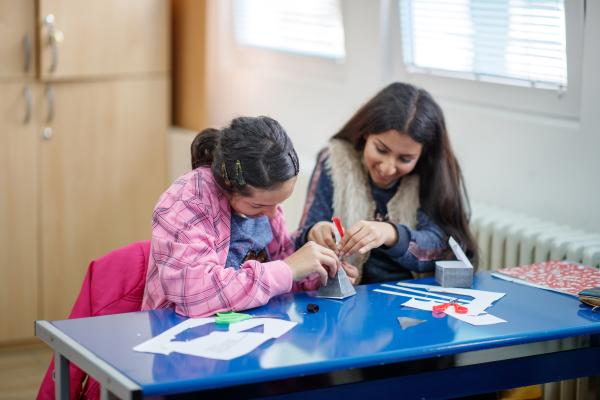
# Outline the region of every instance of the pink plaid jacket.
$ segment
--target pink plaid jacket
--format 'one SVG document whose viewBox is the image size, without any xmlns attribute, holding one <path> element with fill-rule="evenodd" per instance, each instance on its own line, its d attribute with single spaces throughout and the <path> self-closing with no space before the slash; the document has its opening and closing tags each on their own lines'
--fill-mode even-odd
<svg viewBox="0 0 600 400">
<path fill-rule="evenodd" d="M 293 286 L 292 271 L 282 260 L 294 251 L 294 246 L 286 229 L 282 211 L 280 207 L 276 216 L 270 220 L 273 238 L 268 247 L 272 262 L 246 261 L 239 269 L 225 268 L 230 242 L 231 209 L 227 198 L 215 181 L 210 168 L 200 167 L 182 176 L 161 196 L 153 214 L 153 226 L 150 256 L 146 284 L 142 306 L 143 310 L 174 306 L 177 313 L 193 317 L 207 316 L 222 311 L 243 310 L 266 304 L 271 297 L 291 291 Z M 314 274 L 298 284 L 293 288 L 309 290 L 316 289 L 319 284 L 318 275 Z"/>
</svg>

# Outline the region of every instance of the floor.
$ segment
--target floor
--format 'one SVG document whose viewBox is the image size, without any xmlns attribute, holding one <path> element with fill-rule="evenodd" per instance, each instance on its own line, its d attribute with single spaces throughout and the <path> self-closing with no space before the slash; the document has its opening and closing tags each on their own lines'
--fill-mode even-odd
<svg viewBox="0 0 600 400">
<path fill-rule="evenodd" d="M 49 364 L 52 354 L 50 348 L 46 345 L 42 343 L 31 343 L 0 347 L 0 400 L 30 400 L 35 398 L 38 389 L 43 376 Z"/>
</svg>

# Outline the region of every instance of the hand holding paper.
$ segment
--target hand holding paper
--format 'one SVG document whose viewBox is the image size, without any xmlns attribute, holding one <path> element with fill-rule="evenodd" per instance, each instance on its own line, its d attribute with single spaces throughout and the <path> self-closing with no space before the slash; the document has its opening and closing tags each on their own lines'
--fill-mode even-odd
<svg viewBox="0 0 600 400">
<path fill-rule="evenodd" d="M 352 284 L 353 285 L 355 284 L 357 279 L 359 275 L 359 271 L 358 270 L 355 266 L 348 263 L 344 261 L 342 261 L 342 266 L 348 278 Z"/>
<path fill-rule="evenodd" d="M 354 287 L 352 285 L 358 276 L 358 272 L 357 268 L 349 264 L 342 263 L 342 268 L 339 269 L 337 273 L 326 285 L 321 287 L 315 297 L 342 299 L 356 294 Z M 337 244 L 341 241 L 345 233 L 340 220 L 338 217 L 333 217 L 332 220 L 335 226 L 334 232 Z M 351 274 L 351 277 L 348 276 L 347 271 Z"/>
<path fill-rule="evenodd" d="M 333 223 L 326 221 L 320 221 L 313 226 L 310 230 L 307 236 L 307 239 L 332 250 L 337 252 L 337 240 L 335 239 L 336 229 Z"/>
<path fill-rule="evenodd" d="M 395 227 L 386 222 L 371 221 L 361 220 L 345 231 L 346 234 L 341 243 L 340 254 L 341 257 L 348 255 L 350 256 L 357 252 L 363 254 L 384 244 L 390 246 L 394 244 L 397 240 L 397 232 Z"/>
<path fill-rule="evenodd" d="M 328 277 L 334 277 L 341 265 L 339 260 L 334 251 L 313 242 L 308 242 L 303 246 L 283 261 L 289 266 L 292 271 L 294 281 L 298 281 L 314 273 L 318 273 L 321 279 L 321 283 L 324 285 L 328 282 Z"/>
</svg>

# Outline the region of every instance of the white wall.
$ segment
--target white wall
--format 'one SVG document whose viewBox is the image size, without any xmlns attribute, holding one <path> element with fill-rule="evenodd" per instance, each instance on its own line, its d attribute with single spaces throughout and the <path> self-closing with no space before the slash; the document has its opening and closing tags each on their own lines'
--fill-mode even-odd
<svg viewBox="0 0 600 400">
<path fill-rule="evenodd" d="M 600 74 L 600 2 L 588 0 L 586 22 L 583 33 L 582 55 L 573 65 L 581 70 L 581 84 L 578 115 L 571 117 L 520 112 L 481 106 L 471 103 L 459 102 L 444 98 L 440 99 L 446 114 L 453 143 L 460 158 L 472 199 L 490 203 L 593 232 L 600 232 Z M 521 100 L 515 97 L 514 101 L 517 105 Z"/>
<path fill-rule="evenodd" d="M 545 113 L 522 112 L 486 105 L 478 98 L 461 99 L 437 93 L 435 82 L 428 84 L 416 81 L 435 95 L 445 111 L 452 141 L 464 172 L 472 201 L 489 203 L 594 232 L 600 232 L 600 178 L 600 75 L 600 2 L 588 0 L 583 52 L 580 62 L 582 84 L 577 115 L 566 117 Z M 391 67 L 393 56 L 387 34 L 388 0 L 375 1 L 347 0 L 342 1 L 346 36 L 346 61 L 340 64 L 330 61 L 235 46 L 231 28 L 231 2 L 209 1 L 208 63 L 208 115 L 211 126 L 221 127 L 237 115 L 269 115 L 280 121 L 292 138 L 300 155 L 305 182 L 313 166 L 316 153 L 358 107 L 385 85 L 394 80 L 415 81 L 414 77 Z M 289 225 L 296 225 L 305 188 L 301 187 L 294 197 L 293 207 L 287 206 Z M 523 99 L 515 98 L 515 104 Z"/>
</svg>

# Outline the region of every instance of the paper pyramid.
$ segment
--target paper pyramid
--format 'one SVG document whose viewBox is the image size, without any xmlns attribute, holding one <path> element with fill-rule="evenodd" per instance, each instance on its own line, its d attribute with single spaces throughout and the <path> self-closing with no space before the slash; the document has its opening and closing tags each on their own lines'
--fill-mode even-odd
<svg viewBox="0 0 600 400">
<path fill-rule="evenodd" d="M 316 297 L 329 298 L 339 299 L 343 299 L 356 294 L 355 290 L 343 268 L 339 268 L 334 278 L 329 278 L 327 284 L 327 285 L 321 287 L 317 292 Z"/>
</svg>

